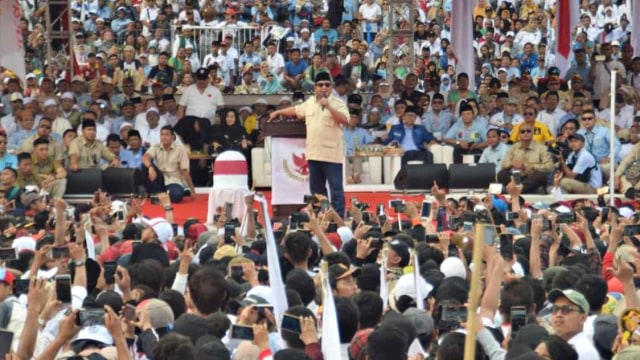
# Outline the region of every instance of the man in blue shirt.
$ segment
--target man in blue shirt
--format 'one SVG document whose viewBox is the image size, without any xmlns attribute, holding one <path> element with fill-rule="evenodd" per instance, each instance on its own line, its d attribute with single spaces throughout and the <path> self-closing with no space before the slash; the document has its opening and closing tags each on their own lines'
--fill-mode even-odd
<svg viewBox="0 0 640 360">
<path fill-rule="evenodd" d="M 301 60 L 301 54 L 300 50 L 295 48 L 290 50 L 290 59 L 285 65 L 284 69 L 282 85 L 287 89 L 292 90 L 300 90 L 302 82 L 304 79 L 307 66 L 306 62 Z"/>
<path fill-rule="evenodd" d="M 500 130 L 497 128 L 490 128 L 486 133 L 488 145 L 483 151 L 478 162 L 479 163 L 491 163 L 495 165 L 496 169 L 496 174 L 501 170 L 501 166 L 502 160 L 506 157 L 509 147 L 507 144 L 501 142 L 500 135 Z"/>
<path fill-rule="evenodd" d="M 583 111 L 581 118 L 581 126 L 577 133 L 584 136 L 585 140 L 585 147 L 595 158 L 598 163 L 604 168 L 608 168 L 610 161 L 615 161 L 615 156 L 620 149 L 621 145 L 618 139 L 614 135 L 614 150 L 613 159 L 610 158 L 610 140 L 611 136 L 609 128 L 605 126 L 595 124 L 595 113 L 591 108 Z M 605 177 L 608 176 L 609 172 L 605 171 Z"/>
<path fill-rule="evenodd" d="M 6 134 L 2 132 L 0 135 L 0 171 L 8 167 L 15 169 L 17 169 L 18 161 L 16 155 L 7 153 L 7 138 Z"/>
<path fill-rule="evenodd" d="M 132 20 L 127 17 L 127 9 L 121 6 L 117 8 L 117 17 L 111 21 L 111 27 L 118 37 L 119 38 L 125 34 L 127 26 Z"/>
<path fill-rule="evenodd" d="M 467 104 L 460 105 L 460 115 L 461 119 L 452 126 L 444 137 L 444 143 L 454 146 L 454 163 L 462 163 L 463 154 L 471 154 L 478 155 L 482 153 L 483 149 L 489 145 L 486 138 L 485 129 L 475 121 L 475 114 L 472 107 Z"/>
<path fill-rule="evenodd" d="M 427 147 L 435 142 L 433 135 L 422 126 L 415 126 L 417 115 L 417 109 L 413 106 L 408 106 L 402 116 L 402 123 L 394 125 L 390 128 L 389 133 L 383 143 L 388 144 L 395 143 L 404 149 L 404 154 L 402 160 L 403 167 L 408 161 L 415 160 L 420 160 L 425 164 L 429 164 L 433 163 L 433 156 Z"/>
<path fill-rule="evenodd" d="M 598 188 L 602 187 L 602 173 L 594 156 L 585 149 L 585 136 L 578 134 L 569 136 L 570 146 L 573 151 L 570 153 L 566 162 L 561 155 L 555 155 L 560 165 L 563 176 L 560 182 L 560 186 L 563 191 L 568 193 L 587 194 L 596 194 Z"/>
<path fill-rule="evenodd" d="M 445 100 L 443 95 L 439 93 L 435 93 L 431 102 L 431 110 L 423 115 L 422 122 L 427 131 L 431 132 L 437 140 L 441 140 L 451 127 L 456 121 L 455 117 L 445 106 Z"/>
<path fill-rule="evenodd" d="M 316 43 L 320 43 L 321 36 L 327 36 L 328 41 L 328 45 L 333 45 L 337 41 L 338 37 L 338 32 L 334 29 L 332 29 L 330 23 L 329 19 L 325 18 L 322 23 L 321 28 L 320 28 L 314 32 L 314 39 Z"/>
<path fill-rule="evenodd" d="M 19 126 L 18 130 L 13 134 L 9 138 L 7 146 L 9 150 L 18 150 L 26 139 L 35 133 L 35 130 L 33 129 L 34 123 L 34 117 L 33 113 L 29 110 L 23 110 L 17 113 L 17 122 Z"/>
<path fill-rule="evenodd" d="M 361 145 L 373 143 L 373 139 L 369 132 L 366 129 L 359 127 L 361 120 L 361 110 L 356 108 L 349 108 L 350 116 L 349 122 L 343 130 L 343 134 L 345 143 L 346 155 L 346 159 L 345 170 L 347 183 L 353 183 L 357 184 L 361 182 L 360 175 L 362 171 L 363 158 L 358 156 L 354 156 L 356 147 Z"/>
</svg>

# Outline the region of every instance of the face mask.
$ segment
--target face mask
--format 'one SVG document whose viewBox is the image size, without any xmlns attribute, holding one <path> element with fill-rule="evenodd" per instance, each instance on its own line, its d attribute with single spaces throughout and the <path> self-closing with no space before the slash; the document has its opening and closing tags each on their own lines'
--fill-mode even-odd
<svg viewBox="0 0 640 360">
<path fill-rule="evenodd" d="M 386 78 L 387 76 L 387 71 L 384 69 L 378 69 L 376 72 L 377 75 L 383 78 Z"/>
</svg>

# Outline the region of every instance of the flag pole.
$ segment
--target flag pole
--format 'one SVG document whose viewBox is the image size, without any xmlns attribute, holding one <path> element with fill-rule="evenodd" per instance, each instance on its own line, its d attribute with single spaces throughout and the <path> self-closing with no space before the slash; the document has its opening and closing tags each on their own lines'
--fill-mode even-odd
<svg viewBox="0 0 640 360">
<path fill-rule="evenodd" d="M 467 313 L 467 333 L 465 339 L 464 360 L 471 360 L 475 359 L 476 347 L 476 332 L 474 329 L 476 325 L 477 310 L 479 303 L 481 290 L 480 286 L 482 267 L 482 252 L 485 241 L 485 228 L 488 224 L 481 223 L 475 225 L 475 231 L 473 245 L 473 254 L 472 258 L 473 270 L 471 273 L 471 284 L 469 294 Z"/>
<path fill-rule="evenodd" d="M 610 96 L 610 133 L 609 143 L 610 147 L 609 176 L 609 198 L 610 206 L 615 206 L 615 191 L 614 187 L 615 183 L 615 173 L 614 169 L 615 165 L 615 135 L 616 137 L 615 128 L 615 104 L 616 100 L 615 96 L 616 92 L 616 77 L 617 71 L 612 69 L 611 73 Z"/>
</svg>

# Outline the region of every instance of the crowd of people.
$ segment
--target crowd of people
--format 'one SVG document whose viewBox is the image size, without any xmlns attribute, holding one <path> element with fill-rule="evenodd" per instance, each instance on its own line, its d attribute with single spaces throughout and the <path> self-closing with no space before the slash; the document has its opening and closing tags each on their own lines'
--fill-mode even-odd
<svg viewBox="0 0 640 360">
<path fill-rule="evenodd" d="M 0 351 L 9 359 L 51 359 L 75 357 L 123 359 L 463 359 L 466 335 L 475 334 L 475 359 L 634 359 L 640 357 L 640 299 L 636 293 L 640 269 L 638 216 L 633 206 L 640 187 L 640 115 L 640 61 L 630 45 L 630 0 L 581 0 L 579 25 L 572 31 L 571 66 L 564 72 L 554 65 L 558 0 L 478 0 L 473 12 L 475 59 L 458 59 L 451 45 L 452 0 L 416 1 L 415 34 L 389 49 L 391 26 L 403 27 L 410 17 L 399 7 L 400 21 L 389 25 L 387 15 L 396 5 L 388 1 L 224 1 L 72 1 L 73 55 L 66 65 L 75 67 L 73 78 L 60 57 L 48 58 L 43 4 L 21 1 L 27 72 L 25 80 L 1 67 L 0 174 Z M 270 222 L 266 213 L 254 214 L 254 197 L 245 197 L 246 216 L 232 220 L 222 208 L 211 225 L 194 218 L 175 225 L 174 206 L 210 180 L 208 159 L 192 155 L 238 150 L 250 161 L 251 147 L 264 146 L 264 123 L 303 118 L 310 129 L 312 185 L 309 204 L 286 219 Z M 435 184 L 423 203 L 368 204 L 344 197 L 342 177 L 335 172 L 344 152 L 347 182 L 360 183 L 363 159 L 356 156 L 357 146 L 376 143 L 404 149 L 403 161 L 433 162 L 430 146 L 451 146 L 455 162 L 493 163 L 504 191 L 454 200 Z M 105 167 L 133 168 L 137 192 L 131 199 L 115 200 L 99 190 L 90 203 L 70 207 L 63 199 L 69 173 Z M 606 199 L 527 203 L 522 194 L 594 194 L 609 182 L 631 202 L 607 206 Z M 235 29 L 277 24 L 290 31 L 281 39 L 257 37 L 238 45 Z M 232 94 L 280 95 L 277 105 L 259 97 L 238 109 L 224 105 Z M 202 26 L 228 30 L 203 53 L 199 40 Z M 149 219 L 142 210 L 149 194 L 155 194 L 166 216 Z M 457 63 L 474 60 L 475 73 L 456 73 Z M 482 247 L 481 259 L 472 260 L 472 249 Z M 275 316 L 286 294 L 284 317 Z M 617 88 L 608 88 L 614 70 Z M 414 52 L 415 64 L 408 63 L 408 51 Z M 328 181 L 332 200 L 323 196 Z M 337 333 L 325 331 L 336 321 Z"/>
</svg>

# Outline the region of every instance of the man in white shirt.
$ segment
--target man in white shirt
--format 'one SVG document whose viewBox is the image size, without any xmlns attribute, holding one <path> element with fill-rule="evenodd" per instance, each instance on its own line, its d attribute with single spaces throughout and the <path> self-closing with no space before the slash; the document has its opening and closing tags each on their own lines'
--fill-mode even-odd
<svg viewBox="0 0 640 360">
<path fill-rule="evenodd" d="M 544 123 L 549 129 L 552 133 L 556 137 L 561 118 L 567 113 L 558 106 L 560 101 L 559 95 L 556 91 L 551 91 L 546 94 L 545 100 L 545 104 L 547 108 L 539 113 L 537 121 Z"/>
<path fill-rule="evenodd" d="M 196 79 L 196 83 L 189 86 L 184 92 L 180 99 L 176 118 L 180 119 L 185 116 L 193 116 L 201 118 L 205 118 L 212 122 L 214 120 L 216 111 L 219 106 L 224 106 L 224 100 L 220 90 L 216 87 L 210 84 L 209 79 L 209 71 L 204 68 L 199 68 L 195 75 Z"/>
<path fill-rule="evenodd" d="M 278 53 L 276 44 L 274 42 L 270 42 L 267 47 L 268 55 L 267 53 L 266 60 L 269 64 L 271 69 L 275 71 L 280 78 L 284 69 L 285 63 L 282 54 Z"/>
<path fill-rule="evenodd" d="M 495 165 L 496 169 L 496 174 L 501 170 L 501 166 L 502 160 L 506 157 L 509 147 L 507 144 L 501 142 L 500 134 L 500 130 L 496 128 L 492 128 L 487 131 L 487 139 L 489 146 L 484 149 L 478 162 L 479 163 L 491 163 Z"/>
<path fill-rule="evenodd" d="M 551 324 L 556 334 L 573 346 L 578 354 L 580 360 L 599 360 L 600 356 L 593 344 L 593 340 L 588 338 L 583 331 L 584 324 L 589 314 L 589 305 L 584 295 L 575 290 L 571 289 L 564 290 L 554 289 L 548 294 L 548 300 L 553 304 L 551 308 Z"/>
</svg>

